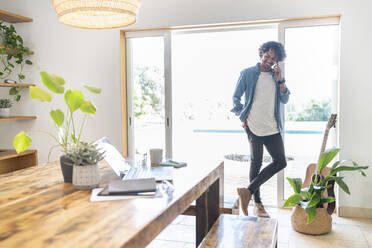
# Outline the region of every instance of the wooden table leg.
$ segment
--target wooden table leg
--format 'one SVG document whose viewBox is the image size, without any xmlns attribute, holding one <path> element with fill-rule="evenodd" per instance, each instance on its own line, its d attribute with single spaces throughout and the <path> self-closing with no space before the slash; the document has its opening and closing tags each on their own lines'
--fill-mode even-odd
<svg viewBox="0 0 372 248">
<path fill-rule="evenodd" d="M 196 247 L 198 247 L 201 242 L 217 219 L 219 215 L 220 191 L 220 179 L 218 179 L 209 187 L 207 191 L 202 194 L 196 201 Z"/>
<path fill-rule="evenodd" d="M 220 208 L 220 180 L 218 179 L 211 185 L 207 194 L 208 212 L 208 232 L 218 218 L 220 214 L 219 212 Z"/>
<path fill-rule="evenodd" d="M 207 217 L 207 192 L 206 190 L 196 201 L 195 213 L 196 215 L 196 246 L 197 248 L 207 233 L 208 232 Z"/>
</svg>

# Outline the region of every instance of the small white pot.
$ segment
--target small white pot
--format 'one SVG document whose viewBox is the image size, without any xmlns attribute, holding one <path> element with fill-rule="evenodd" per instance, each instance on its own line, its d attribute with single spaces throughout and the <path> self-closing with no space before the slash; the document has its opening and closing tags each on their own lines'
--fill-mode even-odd
<svg viewBox="0 0 372 248">
<path fill-rule="evenodd" d="M 0 108 L 0 117 L 9 117 L 10 115 L 10 108 Z"/>
<path fill-rule="evenodd" d="M 98 163 L 94 165 L 86 165 L 82 166 L 74 165 L 73 168 L 73 175 L 72 182 L 76 189 L 85 190 L 86 190 L 99 187 L 100 181 L 100 175 Z"/>
</svg>

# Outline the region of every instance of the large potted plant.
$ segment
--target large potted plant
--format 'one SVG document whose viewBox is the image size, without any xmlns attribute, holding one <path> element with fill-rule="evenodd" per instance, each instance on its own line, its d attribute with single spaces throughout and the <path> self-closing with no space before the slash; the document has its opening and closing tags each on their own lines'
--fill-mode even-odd
<svg viewBox="0 0 372 248">
<path fill-rule="evenodd" d="M 100 182 L 100 175 L 99 171 L 98 162 L 103 159 L 103 152 L 98 149 L 96 144 L 89 143 L 83 142 L 78 142 L 80 143 L 73 144 L 67 147 L 65 151 L 66 152 L 66 156 L 69 160 L 73 161 L 73 177 L 72 182 L 77 189 L 82 189 L 84 190 L 98 187 Z"/>
<path fill-rule="evenodd" d="M 65 80 L 58 76 L 42 71 L 40 74 L 43 84 L 53 93 L 63 95 L 65 104 L 67 109 L 65 114 L 61 109 L 53 109 L 48 113 L 56 127 L 57 134 L 55 135 L 47 131 L 42 130 L 25 132 L 23 131 L 17 134 L 14 139 L 13 143 L 15 150 L 19 153 L 28 149 L 32 141 L 30 135 L 33 132 L 41 132 L 45 133 L 54 139 L 57 144 L 56 146 L 61 146 L 63 154 L 60 159 L 63 176 L 65 182 L 72 182 L 72 171 L 74 162 L 65 155 L 67 150 L 71 146 L 76 145 L 81 143 L 81 136 L 88 115 L 96 115 L 96 108 L 92 102 L 85 99 L 83 93 L 79 90 L 64 90 Z M 51 102 L 52 100 L 52 95 L 48 92 L 38 87 L 30 86 L 30 97 L 35 100 Z M 86 89 L 93 93 L 98 94 L 102 91 L 100 89 L 84 85 Z M 83 122 L 78 125 L 75 117 L 76 114 L 84 114 Z"/>
<path fill-rule="evenodd" d="M 9 117 L 10 115 L 10 108 L 12 107 L 12 103 L 10 99 L 4 98 L 6 99 L 0 99 L 0 117 Z"/>
<path fill-rule="evenodd" d="M 340 149 L 334 148 L 325 151 L 320 157 L 316 173 L 308 188 L 302 188 L 302 178 L 287 178 L 295 193 L 288 198 L 284 205 L 284 207 L 294 206 L 291 217 L 291 224 L 294 229 L 299 232 L 309 234 L 324 234 L 330 232 L 332 227 L 331 217 L 328 213 L 324 205 L 335 201 L 334 197 L 327 196 L 324 194 L 327 188 L 333 187 L 333 185 L 328 182 L 335 182 L 342 190 L 348 194 L 351 194 L 347 185 L 343 180 L 343 177 L 337 175 L 338 172 L 345 171 L 359 171 L 362 176 L 367 176 L 363 170 L 368 169 L 368 166 L 360 166 L 355 162 L 351 160 L 343 160 L 337 161 L 329 168 L 329 176 L 322 176 L 322 172 L 338 153 Z"/>
</svg>

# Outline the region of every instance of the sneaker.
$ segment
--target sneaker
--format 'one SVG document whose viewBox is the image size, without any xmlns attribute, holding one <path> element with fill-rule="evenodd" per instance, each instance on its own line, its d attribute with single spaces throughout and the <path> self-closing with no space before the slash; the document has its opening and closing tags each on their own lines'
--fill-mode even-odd
<svg viewBox="0 0 372 248">
<path fill-rule="evenodd" d="M 248 205 L 251 199 L 251 195 L 252 197 L 250 190 L 247 188 L 238 188 L 237 191 L 239 196 L 240 204 L 241 207 L 244 214 L 244 215 L 248 216 Z"/>
<path fill-rule="evenodd" d="M 266 218 L 270 218 L 269 214 L 266 211 L 262 203 L 255 203 L 254 206 L 254 214 L 259 217 Z"/>
</svg>

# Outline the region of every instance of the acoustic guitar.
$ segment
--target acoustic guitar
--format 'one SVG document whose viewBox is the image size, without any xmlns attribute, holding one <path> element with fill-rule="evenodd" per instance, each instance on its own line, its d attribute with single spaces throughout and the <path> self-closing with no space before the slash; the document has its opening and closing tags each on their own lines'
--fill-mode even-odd
<svg viewBox="0 0 372 248">
<path fill-rule="evenodd" d="M 325 167 L 320 173 L 320 175 L 317 174 L 317 170 L 318 164 L 314 163 L 310 164 L 309 164 L 306 170 L 306 174 L 305 179 L 302 185 L 302 188 L 307 188 L 310 186 L 310 182 L 313 182 L 314 179 L 318 177 L 324 178 L 328 176 L 330 172 L 330 168 L 329 167 Z M 332 127 L 335 127 L 336 120 L 337 118 L 337 114 L 332 114 L 329 119 L 324 133 L 323 140 L 319 156 L 318 158 L 318 162 L 323 152 L 325 151 L 326 145 L 328 138 L 329 132 Z M 334 190 L 334 181 L 330 181 L 326 184 L 332 186 L 326 190 L 325 189 L 324 196 L 328 196 L 335 197 Z M 327 208 L 327 212 L 331 215 L 333 212 L 335 208 L 335 202 L 331 202 L 333 203 L 325 203 L 324 207 Z"/>
</svg>

